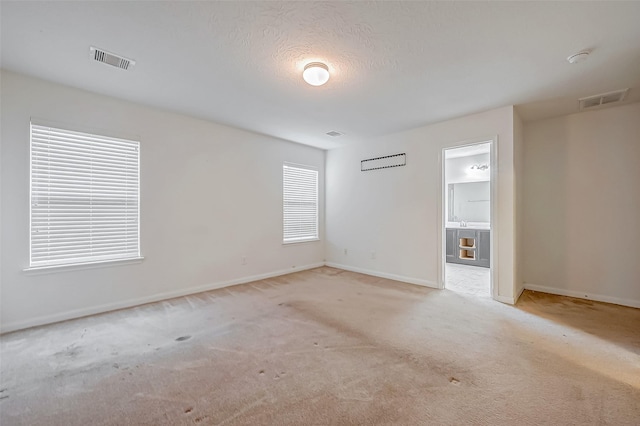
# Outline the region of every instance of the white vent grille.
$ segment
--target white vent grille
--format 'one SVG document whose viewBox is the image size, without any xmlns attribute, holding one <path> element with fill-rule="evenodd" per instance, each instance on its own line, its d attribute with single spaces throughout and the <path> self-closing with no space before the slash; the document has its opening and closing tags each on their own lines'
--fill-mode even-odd
<svg viewBox="0 0 640 426">
<path fill-rule="evenodd" d="M 622 102 L 626 97 L 628 93 L 629 89 L 628 88 L 622 90 L 591 96 L 579 99 L 579 109 L 582 110 L 594 108 L 615 103 Z"/>
<path fill-rule="evenodd" d="M 362 160 L 361 163 L 361 171 L 366 171 L 382 169 L 387 168 L 405 166 L 406 164 L 406 153 L 402 153 L 398 154 L 390 155 L 370 159 Z"/>
<path fill-rule="evenodd" d="M 106 51 L 95 47 L 90 47 L 90 58 L 91 58 L 99 62 L 105 63 L 112 66 L 126 70 L 131 68 L 135 65 L 135 61 L 112 53 Z"/>
</svg>

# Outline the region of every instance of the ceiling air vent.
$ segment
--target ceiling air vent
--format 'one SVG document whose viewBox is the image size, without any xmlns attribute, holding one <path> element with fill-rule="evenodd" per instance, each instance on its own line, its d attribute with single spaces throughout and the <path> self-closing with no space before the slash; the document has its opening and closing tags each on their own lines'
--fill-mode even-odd
<svg viewBox="0 0 640 426">
<path fill-rule="evenodd" d="M 339 132 L 335 131 L 331 131 L 326 133 L 328 136 L 335 137 L 342 136 L 343 134 Z"/>
<path fill-rule="evenodd" d="M 112 66 L 126 70 L 130 69 L 135 65 L 135 61 L 106 51 L 92 46 L 90 49 L 90 58 L 95 60 L 99 62 L 105 63 Z"/>
<path fill-rule="evenodd" d="M 579 99 L 579 109 L 582 110 L 594 108 L 614 103 L 622 102 L 625 98 L 629 90 L 628 88 L 626 89 L 620 90 L 583 98 Z"/>
</svg>

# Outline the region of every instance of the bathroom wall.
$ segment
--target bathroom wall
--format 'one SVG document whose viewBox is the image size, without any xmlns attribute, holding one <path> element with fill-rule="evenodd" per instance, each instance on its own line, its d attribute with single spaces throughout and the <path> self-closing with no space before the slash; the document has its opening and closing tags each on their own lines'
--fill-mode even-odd
<svg viewBox="0 0 640 426">
<path fill-rule="evenodd" d="M 445 172 L 445 176 L 447 183 L 490 181 L 490 170 L 470 170 L 471 166 L 475 164 L 490 164 L 490 153 L 446 159 Z"/>
</svg>

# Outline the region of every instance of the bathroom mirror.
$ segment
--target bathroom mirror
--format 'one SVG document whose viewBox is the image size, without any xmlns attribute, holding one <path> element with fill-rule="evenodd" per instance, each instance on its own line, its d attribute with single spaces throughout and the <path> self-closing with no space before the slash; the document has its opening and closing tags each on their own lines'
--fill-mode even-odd
<svg viewBox="0 0 640 426">
<path fill-rule="evenodd" d="M 448 222 L 458 222 L 462 220 L 469 222 L 490 222 L 490 181 L 483 181 L 481 182 L 473 182 L 448 184 Z"/>
</svg>

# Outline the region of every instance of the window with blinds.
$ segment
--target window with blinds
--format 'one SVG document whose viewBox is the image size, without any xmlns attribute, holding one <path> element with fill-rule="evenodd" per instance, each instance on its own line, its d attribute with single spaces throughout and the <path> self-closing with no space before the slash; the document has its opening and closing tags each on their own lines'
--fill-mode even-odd
<svg viewBox="0 0 640 426">
<path fill-rule="evenodd" d="M 102 136 L 39 125 L 31 123 L 31 159 L 30 268 L 92 263 L 135 258 L 140 258 L 139 235 L 139 142 Z"/>
<path fill-rule="evenodd" d="M 284 163 L 283 168 L 283 243 L 291 243 L 315 240 L 319 239 L 318 232 L 318 170 L 309 167 L 294 165 Z"/>
</svg>

